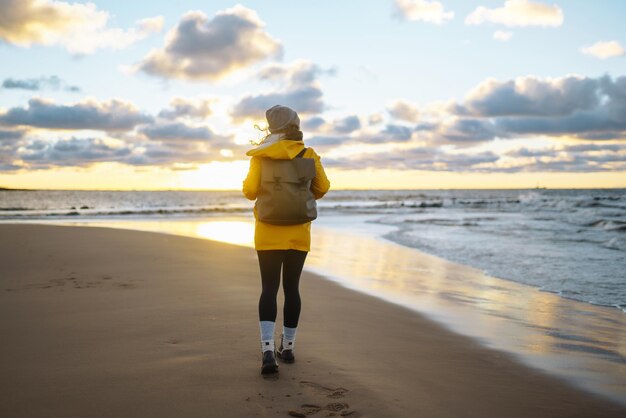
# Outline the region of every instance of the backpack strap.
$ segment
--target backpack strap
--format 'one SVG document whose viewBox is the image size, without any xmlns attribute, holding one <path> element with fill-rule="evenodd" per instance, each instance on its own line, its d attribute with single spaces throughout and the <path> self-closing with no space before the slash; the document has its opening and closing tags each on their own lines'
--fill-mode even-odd
<svg viewBox="0 0 626 418">
<path fill-rule="evenodd" d="M 297 154 L 295 158 L 302 158 L 307 149 L 306 146 L 302 151 Z"/>
</svg>

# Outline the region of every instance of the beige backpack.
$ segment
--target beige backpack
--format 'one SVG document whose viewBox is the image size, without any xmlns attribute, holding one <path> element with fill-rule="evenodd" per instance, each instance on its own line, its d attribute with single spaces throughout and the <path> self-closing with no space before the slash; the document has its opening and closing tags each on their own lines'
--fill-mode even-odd
<svg viewBox="0 0 626 418">
<path fill-rule="evenodd" d="M 278 225 L 290 225 L 307 223 L 317 218 L 317 210 L 315 198 L 311 190 L 311 183 L 316 174 L 314 159 L 301 157 L 307 149 L 304 148 L 294 159 L 288 160 L 261 158 L 261 182 L 255 206 L 258 219 L 263 222 Z"/>
</svg>

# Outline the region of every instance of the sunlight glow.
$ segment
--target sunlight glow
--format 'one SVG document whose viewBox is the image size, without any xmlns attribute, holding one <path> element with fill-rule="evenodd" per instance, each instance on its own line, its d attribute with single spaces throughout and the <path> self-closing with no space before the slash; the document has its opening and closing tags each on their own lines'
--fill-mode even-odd
<svg viewBox="0 0 626 418">
<path fill-rule="evenodd" d="M 196 235 L 208 239 L 232 244 L 253 247 L 254 235 L 254 225 L 252 222 L 238 221 L 212 221 L 197 225 Z"/>
<path fill-rule="evenodd" d="M 223 190 L 236 190 L 241 189 L 242 183 L 246 175 L 250 163 L 247 160 L 243 161 L 221 162 L 217 161 L 200 165 L 197 170 L 182 171 L 178 173 L 180 186 L 185 189 L 200 189 Z"/>
</svg>

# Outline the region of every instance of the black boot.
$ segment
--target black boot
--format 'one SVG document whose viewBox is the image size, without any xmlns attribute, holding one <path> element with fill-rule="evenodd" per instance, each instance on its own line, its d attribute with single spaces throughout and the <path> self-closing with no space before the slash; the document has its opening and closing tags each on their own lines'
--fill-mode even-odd
<svg viewBox="0 0 626 418">
<path fill-rule="evenodd" d="M 277 357 L 279 358 L 286 363 L 294 363 L 295 359 L 295 357 L 293 353 L 293 349 L 283 347 L 283 337 L 281 334 L 281 342 L 280 347 L 277 352 Z"/>
<path fill-rule="evenodd" d="M 278 365 L 275 358 L 273 350 L 268 350 L 263 352 L 263 356 L 261 373 L 264 375 L 269 374 L 273 374 L 278 372 Z"/>
</svg>

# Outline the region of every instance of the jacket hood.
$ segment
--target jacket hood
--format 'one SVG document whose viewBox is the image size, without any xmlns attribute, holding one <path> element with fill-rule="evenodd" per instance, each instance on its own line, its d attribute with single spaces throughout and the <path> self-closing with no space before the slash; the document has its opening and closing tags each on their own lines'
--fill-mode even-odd
<svg viewBox="0 0 626 418">
<path fill-rule="evenodd" d="M 298 141 L 283 139 L 283 134 L 272 134 L 266 138 L 264 142 L 247 152 L 246 155 L 260 157 L 268 157 L 274 159 L 293 159 L 304 147 L 303 141 Z"/>
</svg>

